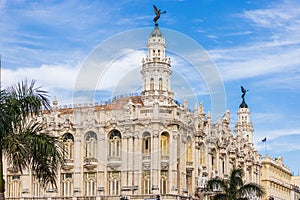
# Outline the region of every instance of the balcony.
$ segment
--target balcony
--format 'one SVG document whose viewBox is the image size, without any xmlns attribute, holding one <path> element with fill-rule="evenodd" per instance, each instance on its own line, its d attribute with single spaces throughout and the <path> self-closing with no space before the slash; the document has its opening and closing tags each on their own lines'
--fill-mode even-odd
<svg viewBox="0 0 300 200">
<path fill-rule="evenodd" d="M 63 164 L 62 169 L 67 170 L 73 169 L 74 167 L 74 160 L 72 159 L 66 159 L 64 165 Z"/>
<path fill-rule="evenodd" d="M 169 156 L 161 156 L 161 169 L 167 170 L 169 165 Z"/>
<path fill-rule="evenodd" d="M 193 162 L 191 161 L 187 161 L 186 164 L 186 171 L 191 172 L 194 170 Z"/>
<path fill-rule="evenodd" d="M 96 167 L 97 167 L 98 162 L 96 158 L 85 158 L 84 161 L 84 167 L 89 170 L 94 169 Z"/>
<path fill-rule="evenodd" d="M 108 157 L 107 166 L 114 170 L 115 169 L 119 167 L 121 167 L 121 160 L 122 160 L 120 156 L 110 156 Z"/>
<path fill-rule="evenodd" d="M 151 165 L 151 158 L 150 154 L 144 154 L 142 157 L 142 162 L 144 170 L 149 170 Z"/>
</svg>

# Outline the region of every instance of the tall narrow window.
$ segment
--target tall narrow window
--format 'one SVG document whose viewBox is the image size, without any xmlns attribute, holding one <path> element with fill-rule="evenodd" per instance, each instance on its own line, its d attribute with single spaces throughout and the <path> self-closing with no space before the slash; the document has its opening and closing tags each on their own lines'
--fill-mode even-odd
<svg viewBox="0 0 300 200">
<path fill-rule="evenodd" d="M 202 144 L 200 148 L 200 165 L 205 166 L 205 154 L 204 145 Z"/>
<path fill-rule="evenodd" d="M 154 78 L 151 78 L 150 81 L 150 90 L 153 91 L 154 89 Z"/>
<path fill-rule="evenodd" d="M 167 194 L 167 190 L 168 186 L 167 183 L 168 185 L 168 171 L 161 171 L 160 187 L 160 193 L 163 194 Z"/>
<path fill-rule="evenodd" d="M 169 154 L 169 146 L 168 142 L 169 144 L 168 137 L 168 133 L 162 133 L 161 136 L 161 145 L 160 143 L 161 149 L 161 155 L 164 156 L 168 156 Z"/>
<path fill-rule="evenodd" d="M 63 173 L 65 174 L 61 174 L 62 179 L 61 190 L 62 196 L 64 196 L 69 197 L 73 195 L 73 174 L 71 173 Z"/>
<path fill-rule="evenodd" d="M 13 176 L 8 176 L 8 189 L 7 193 L 8 197 L 20 197 L 21 187 L 21 183 L 20 176 L 18 175 L 11 175 Z"/>
<path fill-rule="evenodd" d="M 120 187 L 121 179 L 121 173 L 119 172 L 113 171 L 115 172 L 109 172 L 108 176 L 109 188 L 109 195 L 120 195 L 121 191 L 121 185 Z"/>
<path fill-rule="evenodd" d="M 212 168 L 213 170 L 217 170 L 217 158 L 216 151 L 214 148 L 212 151 L 211 158 L 211 162 Z"/>
<path fill-rule="evenodd" d="M 186 162 L 192 162 L 192 144 L 191 139 L 189 136 L 187 140 L 186 155 Z"/>
<path fill-rule="evenodd" d="M 96 173 L 85 173 L 84 176 L 84 192 L 85 196 L 92 196 L 96 195 Z"/>
<path fill-rule="evenodd" d="M 146 194 L 151 194 L 151 180 L 150 171 L 145 171 L 143 177 L 143 193 Z"/>
<path fill-rule="evenodd" d="M 109 156 L 114 157 L 120 157 L 121 155 L 121 133 L 119 131 L 115 130 L 111 132 L 109 136 Z"/>
<path fill-rule="evenodd" d="M 144 133 L 143 136 L 143 146 L 142 144 L 143 148 L 142 148 L 143 150 L 143 154 L 150 154 L 151 152 L 151 138 L 150 133 Z"/>
<path fill-rule="evenodd" d="M 163 90 L 163 83 L 162 78 L 159 78 L 159 90 Z"/>
<path fill-rule="evenodd" d="M 32 187 L 33 191 L 33 195 L 34 197 L 38 197 L 43 196 L 44 192 L 44 190 L 41 186 L 39 182 L 39 178 L 38 180 L 37 176 L 34 175 L 33 178 L 33 185 L 32 183 L 33 189 Z"/>
<path fill-rule="evenodd" d="M 97 147 L 96 149 L 97 145 L 97 136 L 95 132 L 90 131 L 86 134 L 85 141 L 85 146 L 86 150 L 85 155 L 86 158 L 96 158 L 97 156 L 96 157 Z"/>
<path fill-rule="evenodd" d="M 222 173 L 225 174 L 225 160 L 223 158 L 222 163 Z"/>
<path fill-rule="evenodd" d="M 64 158 L 68 161 L 73 161 L 74 157 L 74 138 L 72 134 L 68 133 L 66 133 L 63 138 L 63 142 L 64 154 Z"/>
</svg>

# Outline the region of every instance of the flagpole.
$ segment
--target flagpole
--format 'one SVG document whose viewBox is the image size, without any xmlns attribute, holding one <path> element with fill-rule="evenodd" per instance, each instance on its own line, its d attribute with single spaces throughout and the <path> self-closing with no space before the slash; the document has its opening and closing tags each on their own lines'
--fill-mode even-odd
<svg viewBox="0 0 300 200">
<path fill-rule="evenodd" d="M 266 145 L 267 141 L 264 142 L 265 146 L 265 157 L 267 157 L 267 150 L 266 147 L 267 149 Z"/>
<path fill-rule="evenodd" d="M 264 148 L 265 152 L 265 158 L 267 155 L 267 148 L 266 141 L 267 143 L 267 138 L 265 137 L 262 141 L 264 144 L 265 150 Z"/>
</svg>

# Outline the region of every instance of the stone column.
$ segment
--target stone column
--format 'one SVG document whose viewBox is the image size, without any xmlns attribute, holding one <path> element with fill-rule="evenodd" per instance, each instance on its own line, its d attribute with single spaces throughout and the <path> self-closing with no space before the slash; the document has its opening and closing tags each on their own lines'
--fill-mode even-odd
<svg viewBox="0 0 300 200">
<path fill-rule="evenodd" d="M 129 189 L 129 186 L 132 190 L 133 188 L 133 174 L 134 170 L 133 163 L 134 150 L 133 145 L 133 136 L 131 135 L 128 140 L 128 173 L 127 171 L 128 175 L 126 176 L 128 176 L 127 181 L 128 179 L 127 185 Z M 129 190 L 127 194 L 131 194 L 131 190 L 130 192 Z"/>
<path fill-rule="evenodd" d="M 179 153 L 178 157 L 179 161 L 180 184 L 179 183 L 180 191 L 180 195 L 185 194 L 186 190 L 187 190 L 186 179 L 186 149 L 185 151 L 186 140 L 185 136 L 183 136 L 180 138 L 179 145 Z"/>
<path fill-rule="evenodd" d="M 171 137 L 169 138 L 172 138 L 170 142 L 170 146 L 169 163 L 169 193 L 172 194 L 178 194 L 178 190 L 177 175 L 178 171 L 177 170 L 177 156 L 178 158 L 177 151 L 177 145 L 178 133 L 177 131 L 173 131 Z"/>
<path fill-rule="evenodd" d="M 153 132 L 152 143 L 152 148 L 150 149 L 154 150 L 151 152 L 151 171 L 152 193 L 155 194 L 159 194 L 160 176 L 160 154 L 159 135 L 158 130 L 154 130 Z"/>
<path fill-rule="evenodd" d="M 84 146 L 84 138 L 83 134 L 81 134 L 82 131 L 81 130 L 77 132 L 77 136 L 75 136 L 74 151 L 74 160 L 74 196 L 78 196 L 83 195 L 84 189 L 83 170 L 84 157 L 84 153 L 85 149 L 80 147 Z"/>
<path fill-rule="evenodd" d="M 127 186 L 127 183 L 128 167 L 128 135 L 123 134 L 122 137 L 122 143 L 121 166 L 121 191 L 124 186 Z M 122 190 L 121 193 L 121 194 L 125 194 Z"/>
<path fill-rule="evenodd" d="M 134 193 L 142 193 L 142 177 L 143 173 L 142 166 L 142 141 L 140 136 L 138 130 L 135 134 L 134 139 L 134 157 L 133 161 L 134 171 L 134 186 L 135 186 L 139 187 L 137 188 L 138 190 Z"/>
<path fill-rule="evenodd" d="M 105 177 L 105 172 L 107 169 L 107 161 L 108 151 L 107 153 L 108 146 L 106 145 L 106 141 L 108 141 L 108 140 L 105 133 L 101 128 L 99 132 L 98 147 L 98 175 L 97 180 L 99 192 L 100 195 L 104 195 L 105 183 L 107 183 L 108 182 L 106 176 Z"/>
</svg>

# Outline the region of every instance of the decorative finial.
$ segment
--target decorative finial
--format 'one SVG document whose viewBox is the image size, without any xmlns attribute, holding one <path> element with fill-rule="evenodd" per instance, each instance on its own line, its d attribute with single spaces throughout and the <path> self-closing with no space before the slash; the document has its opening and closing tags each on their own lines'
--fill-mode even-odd
<svg viewBox="0 0 300 200">
<path fill-rule="evenodd" d="M 155 18 L 152 20 L 155 22 L 155 26 L 158 26 L 158 23 L 157 22 L 160 17 L 161 14 L 165 14 L 166 12 L 167 11 L 163 11 L 163 12 L 154 5 L 153 4 L 154 9 L 154 13 L 156 14 Z"/>
</svg>

